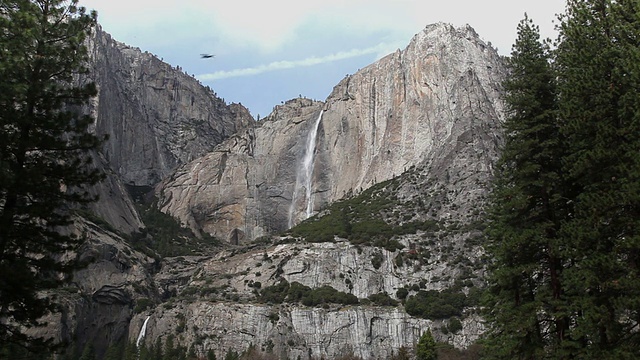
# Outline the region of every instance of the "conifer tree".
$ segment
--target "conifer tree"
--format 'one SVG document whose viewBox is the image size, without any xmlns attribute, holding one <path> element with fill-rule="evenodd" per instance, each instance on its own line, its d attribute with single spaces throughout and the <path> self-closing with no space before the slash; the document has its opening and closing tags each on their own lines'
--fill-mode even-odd
<svg viewBox="0 0 640 360">
<path fill-rule="evenodd" d="M 416 360 L 437 360 L 436 343 L 429 328 L 420 338 L 416 346 Z"/>
<path fill-rule="evenodd" d="M 107 349 L 103 358 L 103 360 L 123 360 L 124 356 L 124 343 L 122 342 L 118 342 L 116 343 L 112 343 Z"/>
<path fill-rule="evenodd" d="M 215 352 L 211 349 L 209 349 L 206 354 L 207 356 L 207 360 L 216 360 Z"/>
<path fill-rule="evenodd" d="M 558 233 L 562 218 L 568 213 L 567 202 L 563 197 L 563 181 L 561 174 L 562 143 L 556 118 L 556 91 L 555 76 L 551 66 L 548 45 L 540 40 L 539 28 L 526 15 L 517 28 L 517 38 L 508 61 L 509 77 L 504 83 L 508 115 L 504 127 L 506 139 L 496 172 L 490 212 L 491 223 L 487 230 L 488 240 L 487 249 L 493 258 L 492 273 L 489 279 L 490 289 L 485 305 L 489 311 L 485 314 L 491 325 L 488 345 L 490 357 L 509 359 L 531 359 L 543 357 L 544 351 L 561 341 L 565 335 L 569 320 L 558 310 L 562 307 L 562 275 L 564 263 L 561 253 L 562 243 Z"/>
<path fill-rule="evenodd" d="M 633 0 L 568 0 L 565 14 L 560 17 L 559 36 L 553 64 L 556 87 L 555 105 L 543 106 L 539 110 L 557 108 L 556 116 L 529 116 L 517 118 L 538 103 L 531 98 L 520 101 L 512 96 L 518 72 L 505 84 L 510 112 L 505 150 L 497 171 L 487 248 L 495 260 L 492 270 L 487 316 L 492 325 L 488 353 L 497 358 L 612 359 L 635 359 L 640 352 L 640 217 L 640 95 L 640 2 Z M 538 78 L 532 73 L 522 79 L 522 89 L 540 89 Z M 519 37 L 514 49 L 522 45 L 523 33 L 519 30 Z M 511 66 L 518 63 L 518 54 L 514 51 Z M 525 128 L 511 127 L 514 120 Z M 551 133 L 539 132 L 547 127 Z M 530 70 L 536 68 L 530 64 L 525 67 Z"/>
<path fill-rule="evenodd" d="M 92 343 L 88 342 L 85 346 L 79 360 L 96 360 L 95 351 Z"/>
<path fill-rule="evenodd" d="M 568 0 L 566 14 L 561 18 L 559 43 L 556 60 L 558 71 L 562 132 L 567 138 L 570 155 L 565 158 L 564 169 L 572 184 L 575 209 L 562 228 L 563 236 L 567 241 L 567 256 L 572 266 L 566 271 L 568 311 L 572 316 L 571 343 L 568 353 L 579 358 L 617 359 L 637 358 L 640 350 L 640 214 L 640 2 L 631 0 Z"/>
<path fill-rule="evenodd" d="M 61 255 L 74 248 L 80 243 L 80 239 L 60 230 L 70 224 L 72 219 L 69 206 L 94 200 L 87 193 L 87 186 L 94 184 L 101 178 L 98 172 L 89 168 L 90 159 L 87 151 L 97 147 L 101 141 L 88 131 L 93 119 L 77 111 L 97 92 L 93 84 L 75 85 L 88 57 L 83 41 L 96 22 L 96 13 L 89 14 L 73 0 L 0 0 L 0 275 L 0 343 L 17 343 L 34 348 L 45 343 L 28 337 L 21 330 L 38 324 L 38 319 L 55 308 L 51 293 L 42 293 L 60 285 L 72 268 L 73 261 L 65 261 Z"/>
</svg>

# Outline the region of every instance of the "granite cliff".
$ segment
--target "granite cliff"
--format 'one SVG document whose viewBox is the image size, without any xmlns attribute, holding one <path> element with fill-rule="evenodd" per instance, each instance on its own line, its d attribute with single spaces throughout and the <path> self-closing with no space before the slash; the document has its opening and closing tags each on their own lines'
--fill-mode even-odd
<svg viewBox="0 0 640 360">
<path fill-rule="evenodd" d="M 228 349 L 243 351 L 250 343 L 283 358 L 322 356 L 330 358 L 349 353 L 365 358 L 387 358 L 402 346 L 411 347 L 428 327 L 437 339 L 463 348 L 474 342 L 483 330 L 473 299 L 481 286 L 485 260 L 481 246 L 482 208 L 501 141 L 500 126 L 503 115 L 500 84 L 506 73 L 496 50 L 485 44 L 470 26 L 457 28 L 441 23 L 428 26 L 412 38 L 407 46 L 344 78 L 323 102 L 298 97 L 278 106 L 263 120 L 255 123 L 242 105 L 228 105 L 196 80 L 153 56 L 115 41 L 99 28 L 90 41 L 92 80 L 98 84 L 99 95 L 89 109 L 96 117 L 95 132 L 111 136 L 95 159 L 109 173 L 108 181 L 95 189 L 103 198 L 91 208 L 93 216 L 80 221 L 79 230 L 91 239 L 80 255 L 92 264 L 76 274 L 73 285 L 60 293 L 68 309 L 52 318 L 57 325 L 46 330 L 46 335 L 95 344 L 100 356 L 111 343 L 135 340 L 146 321 L 146 336 L 141 343 L 149 345 L 170 338 L 202 355 L 212 348 L 220 359 Z M 156 207 L 193 231 L 194 239 L 213 236 L 221 240 L 219 247 L 204 253 L 160 257 L 150 245 L 157 240 L 147 231 L 140 205 Z M 409 306 L 428 296 L 444 296 L 466 300 L 436 315 Z M 313 298 L 321 290 L 348 300 L 316 302 Z M 289 298 L 288 290 L 298 288 L 300 298 Z"/>
<path fill-rule="evenodd" d="M 218 144 L 239 130 L 253 123 L 253 119 L 246 108 L 238 104 L 228 105 L 209 88 L 201 85 L 197 80 L 180 69 L 163 62 L 152 54 L 116 41 L 98 27 L 89 42 L 91 65 L 90 79 L 98 85 L 98 94 L 92 106 L 96 120 L 96 133 L 110 135 L 102 151 L 110 166 L 125 184 L 139 186 L 152 186 L 164 179 L 177 167 L 211 151 Z"/>
<path fill-rule="evenodd" d="M 107 179 L 90 190 L 100 199 L 84 209 L 78 209 L 78 222 L 74 232 L 87 238 L 87 242 L 77 256 L 90 265 L 75 274 L 73 282 L 56 294 L 65 305 L 62 312 L 51 316 L 50 327 L 32 330 L 44 336 L 76 342 L 76 346 L 93 343 L 100 356 L 108 345 L 126 339 L 135 299 L 155 296 L 152 274 L 161 266 L 158 255 L 151 250 L 134 244 L 133 238 L 141 238 L 140 231 L 146 227 L 136 202 L 147 195 L 152 196 L 152 188 L 179 166 L 207 152 L 239 130 L 251 125 L 254 121 L 246 108 L 239 104 L 227 104 L 210 89 L 201 85 L 197 80 L 148 53 L 116 41 L 98 26 L 86 42 L 89 52 L 89 73 L 78 78 L 79 82 L 94 81 L 99 93 L 85 110 L 96 118 L 92 130 L 99 134 L 109 136 L 103 148 L 92 154 L 94 165 L 104 171 Z"/>
<path fill-rule="evenodd" d="M 421 294 L 457 292 L 470 297 L 481 284 L 484 262 L 480 241 L 482 208 L 501 141 L 500 126 L 503 114 L 500 84 L 506 72 L 496 51 L 484 43 L 471 27 L 455 28 L 444 23 L 428 26 L 411 40 L 408 46 L 343 79 L 323 103 L 299 97 L 274 108 L 274 112 L 254 127 L 240 131 L 209 153 L 181 167 L 156 187 L 160 207 L 197 233 L 208 233 L 234 245 L 248 245 L 246 252 L 221 252 L 210 258 L 194 260 L 184 267 L 191 270 L 180 285 L 171 287 L 172 301 L 134 316 L 130 339 L 148 316 L 147 333 L 152 338 L 177 335 L 184 344 L 193 344 L 197 350 L 214 349 L 219 356 L 227 349 L 243 350 L 250 343 L 289 358 L 306 355 L 335 357 L 348 352 L 366 358 L 387 358 L 401 346 L 412 346 L 426 328 L 431 328 L 437 339 L 465 348 L 482 333 L 482 325 L 471 304 L 455 317 L 410 316 L 404 309 L 366 301 L 384 295 L 395 301 L 420 298 Z M 317 223 L 326 228 L 330 221 L 322 220 L 343 212 L 355 217 L 354 201 L 372 205 L 383 196 L 386 208 L 370 211 L 398 233 L 377 243 L 337 231 L 317 244 L 318 232 L 299 230 L 295 225 L 312 216 L 300 225 Z M 356 305 L 333 305 L 318 308 L 294 302 L 278 304 L 261 301 L 266 291 L 282 284 L 300 284 L 311 289 L 329 287 L 362 300 Z M 264 241 L 271 234 L 285 231 L 292 225 L 291 237 L 273 239 L 273 245 L 255 245 L 252 240 Z M 461 330 L 447 332 L 449 322 L 461 320 Z M 351 218 L 349 227 L 373 225 Z M 341 200 L 351 204 L 337 210 Z"/>
<path fill-rule="evenodd" d="M 500 96 L 500 82 L 505 73 L 497 52 L 484 43 L 471 27 L 455 28 L 446 24 L 436 24 L 427 27 L 412 39 L 408 46 L 343 79 L 323 103 L 298 98 L 278 107 L 254 128 L 237 134 L 214 151 L 183 166 L 158 187 L 160 207 L 197 232 L 204 231 L 231 242 L 249 241 L 267 233 L 284 230 L 307 217 L 306 209 L 309 203 L 313 214 L 334 201 L 401 174 L 412 166 L 429 167 L 428 176 L 443 178 L 442 184 L 456 193 L 451 200 L 464 212 L 482 194 L 498 149 L 500 124 L 503 111 Z M 316 154 L 308 191 L 296 194 L 296 181 L 306 152 L 307 136 L 322 112 L 315 147 L 310 150 Z"/>
</svg>

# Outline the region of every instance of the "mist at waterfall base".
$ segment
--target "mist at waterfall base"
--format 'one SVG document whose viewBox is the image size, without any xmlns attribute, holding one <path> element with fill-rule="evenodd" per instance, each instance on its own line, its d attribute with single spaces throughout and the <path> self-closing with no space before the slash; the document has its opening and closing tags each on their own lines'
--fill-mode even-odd
<svg viewBox="0 0 640 360">
<path fill-rule="evenodd" d="M 298 169 L 296 177 L 296 182 L 289 211 L 288 227 L 291 228 L 296 224 L 298 219 L 297 213 L 298 202 L 305 201 L 305 207 L 304 218 L 301 219 L 302 221 L 312 216 L 313 210 L 312 181 L 315 159 L 315 152 L 316 142 L 319 125 L 322 119 L 323 111 L 322 109 L 315 122 L 309 131 L 306 141 L 305 153 L 302 159 L 301 165 Z M 304 189 L 304 198 L 302 198 L 303 194 L 302 189 Z"/>
</svg>

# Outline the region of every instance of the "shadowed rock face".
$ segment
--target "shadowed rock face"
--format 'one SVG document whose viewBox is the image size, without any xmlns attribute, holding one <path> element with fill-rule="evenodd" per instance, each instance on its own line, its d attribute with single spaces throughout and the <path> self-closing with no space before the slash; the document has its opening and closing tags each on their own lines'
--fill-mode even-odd
<svg viewBox="0 0 640 360">
<path fill-rule="evenodd" d="M 91 79 L 98 85 L 99 94 L 93 104 L 96 120 L 96 133 L 110 136 L 103 149 L 104 156 L 111 166 L 119 175 L 123 182 L 129 185 L 146 186 L 155 185 L 167 176 L 178 166 L 194 159 L 210 151 L 218 144 L 241 128 L 254 122 L 247 109 L 240 105 L 228 105 L 211 90 L 202 86 L 196 79 L 186 74 L 178 67 L 174 68 L 151 54 L 115 41 L 98 27 L 88 43 L 91 61 Z"/>
<path fill-rule="evenodd" d="M 497 156 L 503 105 L 500 98 L 500 83 L 505 73 L 501 60 L 494 49 L 486 45 L 470 27 L 456 28 L 446 24 L 435 24 L 427 27 L 413 38 L 405 49 L 391 54 L 341 81 L 324 103 L 303 99 L 292 100 L 279 107 L 256 128 L 237 135 L 208 154 L 182 167 L 158 188 L 161 210 L 178 218 L 197 232 L 204 231 L 231 242 L 249 241 L 266 233 L 286 229 L 289 217 L 284 215 L 292 208 L 295 222 L 304 219 L 308 198 L 291 205 L 297 172 L 301 167 L 307 136 L 320 111 L 324 110 L 317 134 L 311 192 L 314 213 L 329 203 L 352 193 L 358 193 L 374 184 L 396 176 L 413 166 L 424 167 L 427 176 L 438 179 L 445 187 L 454 186 L 459 189 L 459 200 L 471 204 L 486 191 L 483 185 L 490 176 L 491 164 Z"/>
</svg>

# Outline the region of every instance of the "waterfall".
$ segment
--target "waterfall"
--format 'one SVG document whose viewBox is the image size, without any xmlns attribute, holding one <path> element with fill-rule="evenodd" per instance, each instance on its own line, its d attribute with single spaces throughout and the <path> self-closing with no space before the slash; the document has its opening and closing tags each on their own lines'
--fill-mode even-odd
<svg viewBox="0 0 640 360">
<path fill-rule="evenodd" d="M 306 201 L 305 214 L 305 219 L 311 217 L 313 210 L 312 183 L 312 179 L 315 157 L 315 151 L 318 128 L 324 111 L 322 109 L 315 122 L 307 135 L 305 153 L 301 165 L 298 169 L 295 186 L 289 211 L 289 216 L 288 227 L 290 228 L 295 225 L 297 204 L 301 195 L 301 189 L 305 188 L 305 196 L 304 200 Z"/>
<path fill-rule="evenodd" d="M 150 317 L 148 315 L 144 322 L 137 339 L 136 343 L 136 347 L 139 348 L 141 341 L 145 336 L 146 334 L 146 330 L 148 321 Z"/>
</svg>

